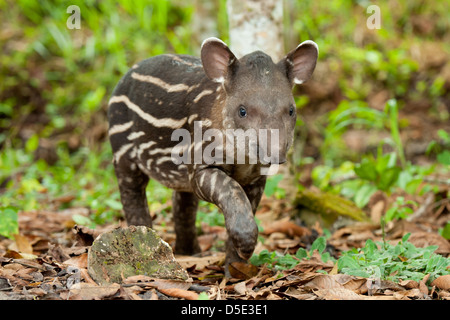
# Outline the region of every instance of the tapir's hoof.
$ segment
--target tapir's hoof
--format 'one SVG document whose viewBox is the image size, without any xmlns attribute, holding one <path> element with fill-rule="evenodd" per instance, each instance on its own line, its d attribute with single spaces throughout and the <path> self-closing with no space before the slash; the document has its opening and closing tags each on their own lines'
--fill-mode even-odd
<svg viewBox="0 0 450 320">
<path fill-rule="evenodd" d="M 232 240 L 233 245 L 239 257 L 246 261 L 251 257 L 253 253 L 257 243 L 258 231 L 256 223 L 253 220 L 253 225 L 246 228 L 240 227 L 238 232 L 230 232 L 230 236 Z"/>
</svg>

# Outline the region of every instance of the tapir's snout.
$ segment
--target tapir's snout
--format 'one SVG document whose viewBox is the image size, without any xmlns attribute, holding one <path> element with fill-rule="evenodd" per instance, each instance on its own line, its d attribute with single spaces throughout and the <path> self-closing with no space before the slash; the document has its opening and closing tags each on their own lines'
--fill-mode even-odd
<svg viewBox="0 0 450 320">
<path fill-rule="evenodd" d="M 259 152 L 259 158 L 261 163 L 266 164 L 283 164 L 287 162 L 287 153 L 288 149 L 286 128 L 280 129 L 267 129 L 260 131 L 258 148 Z"/>
</svg>

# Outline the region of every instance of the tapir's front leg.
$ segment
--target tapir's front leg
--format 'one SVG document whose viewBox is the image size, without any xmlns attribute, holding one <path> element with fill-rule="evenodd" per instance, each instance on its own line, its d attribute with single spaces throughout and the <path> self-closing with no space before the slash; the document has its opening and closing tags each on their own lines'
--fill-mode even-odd
<svg viewBox="0 0 450 320">
<path fill-rule="evenodd" d="M 250 184 L 245 186 L 244 189 L 251 204 L 252 208 L 253 214 L 255 214 L 265 189 L 266 181 L 266 177 L 265 175 L 261 175 L 254 181 Z"/>
<path fill-rule="evenodd" d="M 252 206 L 243 188 L 234 180 L 221 170 L 217 168 L 206 168 L 196 172 L 193 181 L 193 186 L 194 192 L 199 198 L 217 205 L 223 212 L 229 240 L 227 244 L 226 266 L 231 262 L 248 260 L 251 256 L 257 243 L 258 229 L 253 216 Z"/>
</svg>

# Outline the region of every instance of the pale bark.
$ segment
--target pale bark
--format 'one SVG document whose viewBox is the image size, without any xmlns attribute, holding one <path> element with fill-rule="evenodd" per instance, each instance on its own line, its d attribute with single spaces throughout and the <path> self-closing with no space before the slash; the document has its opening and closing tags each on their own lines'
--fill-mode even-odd
<svg viewBox="0 0 450 320">
<path fill-rule="evenodd" d="M 230 48 L 238 58 L 253 51 L 260 50 L 268 54 L 276 62 L 284 56 L 283 35 L 283 0 L 227 0 L 227 7 L 229 27 Z"/>
<path fill-rule="evenodd" d="M 198 48 L 200 48 L 202 41 L 209 37 L 219 37 L 217 18 L 218 5 L 215 1 L 205 0 L 195 0 L 195 8 L 191 25 L 192 30 L 196 40 L 199 41 Z"/>
</svg>

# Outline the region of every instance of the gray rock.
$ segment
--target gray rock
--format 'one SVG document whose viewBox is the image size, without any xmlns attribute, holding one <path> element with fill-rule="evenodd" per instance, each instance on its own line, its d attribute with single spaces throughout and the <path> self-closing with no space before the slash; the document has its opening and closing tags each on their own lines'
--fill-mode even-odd
<svg viewBox="0 0 450 320">
<path fill-rule="evenodd" d="M 175 260 L 171 247 L 157 235 L 155 231 L 150 228 L 143 226 L 131 226 L 127 228 L 119 228 L 99 235 L 93 243 L 88 254 L 88 271 L 93 280 L 100 284 L 117 283 L 121 283 L 125 278 L 136 275 L 146 275 L 154 278 L 188 280 L 188 274 Z"/>
</svg>

